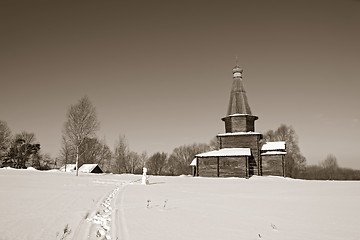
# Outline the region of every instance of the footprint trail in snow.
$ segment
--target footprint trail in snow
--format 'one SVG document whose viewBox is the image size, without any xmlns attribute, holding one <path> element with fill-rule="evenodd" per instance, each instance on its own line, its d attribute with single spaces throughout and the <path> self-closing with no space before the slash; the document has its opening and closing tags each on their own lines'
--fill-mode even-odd
<svg viewBox="0 0 360 240">
<path fill-rule="evenodd" d="M 102 209 L 99 211 L 97 211 L 96 215 L 92 217 L 86 219 L 88 223 L 89 222 L 90 222 L 99 226 L 96 232 L 96 237 L 102 239 L 110 240 L 111 238 L 110 232 L 111 228 L 110 226 L 111 224 L 111 218 L 112 210 L 111 203 L 120 189 L 120 187 L 116 187 L 109 195 L 101 204 Z"/>
</svg>

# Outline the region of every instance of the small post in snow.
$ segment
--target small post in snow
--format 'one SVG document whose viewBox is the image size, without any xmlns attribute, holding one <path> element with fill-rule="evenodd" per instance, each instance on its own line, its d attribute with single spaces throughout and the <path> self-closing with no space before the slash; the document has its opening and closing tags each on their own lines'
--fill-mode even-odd
<svg viewBox="0 0 360 240">
<path fill-rule="evenodd" d="M 147 185 L 148 183 L 147 174 L 146 176 L 147 170 L 148 169 L 144 167 L 143 169 L 142 182 L 143 185 Z"/>
</svg>

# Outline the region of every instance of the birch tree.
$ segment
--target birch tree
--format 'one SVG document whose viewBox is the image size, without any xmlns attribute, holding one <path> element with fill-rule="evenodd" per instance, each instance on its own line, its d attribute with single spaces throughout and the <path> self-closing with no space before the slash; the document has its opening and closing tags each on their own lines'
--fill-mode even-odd
<svg viewBox="0 0 360 240">
<path fill-rule="evenodd" d="M 87 96 L 81 98 L 77 104 L 69 107 L 67 114 L 67 120 L 64 126 L 64 136 L 70 141 L 73 146 L 75 150 L 76 156 L 76 176 L 78 176 L 79 148 L 86 138 L 92 137 L 99 128 L 99 123 L 97 119 L 96 111 L 95 107 L 91 103 Z"/>
</svg>

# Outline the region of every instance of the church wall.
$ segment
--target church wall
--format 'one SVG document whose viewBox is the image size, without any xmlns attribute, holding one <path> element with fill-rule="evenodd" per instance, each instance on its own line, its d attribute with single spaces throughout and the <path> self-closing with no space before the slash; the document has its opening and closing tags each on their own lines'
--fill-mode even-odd
<svg viewBox="0 0 360 240">
<path fill-rule="evenodd" d="M 244 117 L 233 117 L 231 118 L 232 126 L 232 132 L 243 132 L 247 131 L 247 129 L 246 118 Z"/>
<path fill-rule="evenodd" d="M 232 127 L 230 132 L 245 132 L 247 128 L 246 119 L 243 117 L 232 117 L 229 119 L 231 123 L 231 127 Z"/>
<path fill-rule="evenodd" d="M 232 131 L 232 122 L 230 118 L 224 118 L 223 120 L 225 123 L 225 132 L 227 133 L 231 133 Z"/>
<path fill-rule="evenodd" d="M 283 163 L 284 165 L 283 159 L 283 155 L 263 155 L 262 157 L 261 155 L 262 165 L 262 175 L 266 176 L 267 175 L 280 176 L 284 176 L 284 172 Z"/>
<path fill-rule="evenodd" d="M 248 169 L 247 157 L 243 156 L 237 157 L 216 157 L 198 158 L 198 175 L 204 177 L 240 177 L 244 178 L 247 177 L 247 167 Z M 219 167 L 218 165 L 219 162 Z"/>
<path fill-rule="evenodd" d="M 218 161 L 217 157 L 210 157 L 206 158 L 198 158 L 198 163 L 197 167 L 198 175 L 204 177 L 217 177 L 218 175 Z"/>
<path fill-rule="evenodd" d="M 252 153 L 253 159 L 249 158 L 250 165 L 249 167 L 253 168 L 253 174 L 257 175 L 261 175 L 259 173 L 259 168 L 260 148 L 260 144 L 259 142 L 263 135 L 257 134 L 252 135 L 248 134 L 244 134 L 246 135 L 238 135 L 222 136 L 218 136 L 220 144 L 220 148 L 250 148 Z"/>
<path fill-rule="evenodd" d="M 226 133 L 241 132 L 245 132 L 254 131 L 255 119 L 253 116 L 245 115 L 247 116 L 234 116 L 223 118 L 223 120 L 225 123 L 225 131 Z"/>
<path fill-rule="evenodd" d="M 255 131 L 255 119 L 253 118 L 247 118 L 246 121 L 246 127 L 247 131 Z"/>
<path fill-rule="evenodd" d="M 244 178 L 247 177 L 246 173 L 247 169 L 246 165 L 246 157 L 244 156 L 242 157 L 220 157 L 219 161 L 220 171 L 219 169 L 220 177 L 240 177 Z"/>
</svg>

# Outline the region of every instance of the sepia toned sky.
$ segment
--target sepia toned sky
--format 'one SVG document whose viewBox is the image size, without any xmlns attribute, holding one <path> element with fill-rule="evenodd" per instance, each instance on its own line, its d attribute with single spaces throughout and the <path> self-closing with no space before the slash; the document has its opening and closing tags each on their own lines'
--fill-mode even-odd
<svg viewBox="0 0 360 240">
<path fill-rule="evenodd" d="M 224 132 L 224 125 L 221 119 L 226 113 L 232 82 L 232 70 L 237 56 L 244 71 L 243 77 L 248 99 L 253 113 L 260 117 L 256 124 L 256 131 L 262 132 L 279 127 L 281 123 L 293 126 L 299 137 L 300 147 L 309 164 L 315 164 L 323 160 L 330 152 L 336 156 L 340 166 L 360 169 L 360 93 L 360 0 L 288 0 L 180 1 L 24 1 L 1 1 L 0 6 L 0 119 L 6 121 L 14 134 L 24 130 L 35 133 L 44 153 L 50 153 L 52 157 L 58 157 L 62 130 L 68 108 L 86 94 L 96 107 L 101 126 L 97 136 L 105 140 L 112 150 L 119 134 L 125 134 L 133 151 L 153 153 L 157 151 L 171 152 L 175 147 L 196 142 L 209 142 L 216 134 Z"/>
</svg>

